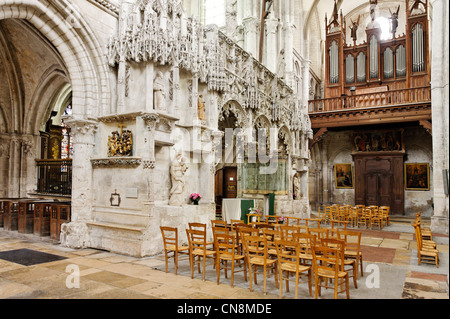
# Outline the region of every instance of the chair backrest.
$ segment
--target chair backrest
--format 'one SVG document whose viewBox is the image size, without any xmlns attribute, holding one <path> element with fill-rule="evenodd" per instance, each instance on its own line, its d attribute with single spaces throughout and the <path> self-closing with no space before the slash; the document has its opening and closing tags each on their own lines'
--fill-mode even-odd
<svg viewBox="0 0 450 319">
<path fill-rule="evenodd" d="M 213 227 L 216 226 L 220 226 L 227 227 L 227 222 L 223 220 L 211 220 L 211 224 Z"/>
<path fill-rule="evenodd" d="M 327 234 L 326 238 L 334 238 L 339 239 L 339 229 L 337 228 L 329 228 Z"/>
<path fill-rule="evenodd" d="M 422 250 L 422 236 L 420 228 L 420 225 L 416 224 L 412 224 L 415 230 L 415 234 L 416 238 L 417 246 L 418 251 Z"/>
<path fill-rule="evenodd" d="M 274 244 L 276 248 L 279 267 L 283 267 L 283 265 L 288 265 L 289 268 L 297 271 L 300 265 L 300 257 L 301 247 L 299 242 L 287 240 L 275 240 Z"/>
<path fill-rule="evenodd" d="M 244 225 L 246 226 L 239 226 L 238 229 L 239 238 L 241 242 L 243 242 L 243 238 L 247 236 L 258 236 L 260 232 L 259 229 L 254 228 L 248 225 Z"/>
<path fill-rule="evenodd" d="M 334 273 L 335 280 L 337 280 L 340 267 L 339 268 L 340 262 L 340 255 L 337 249 L 332 248 L 325 246 L 315 246 L 312 250 L 313 261 L 312 262 L 314 272 L 317 276 L 319 273 L 319 269 L 329 273 Z"/>
<path fill-rule="evenodd" d="M 268 254 L 267 251 L 267 242 L 266 238 L 263 237 L 265 236 L 253 236 L 250 235 L 242 237 L 242 238 L 244 249 L 246 256 L 250 259 L 256 257 L 264 257 L 264 263 L 266 263 Z"/>
<path fill-rule="evenodd" d="M 298 242 L 300 245 L 300 254 L 301 258 L 306 257 L 308 257 L 312 255 L 312 250 L 315 245 L 316 247 L 316 236 L 312 234 L 302 233 L 296 233 L 298 234 L 294 234 L 294 241 Z"/>
<path fill-rule="evenodd" d="M 222 234 L 217 234 L 214 238 L 217 257 L 226 256 L 231 256 L 234 260 L 236 249 L 235 251 L 236 243 L 236 237 L 232 235 L 228 234 L 224 234 L 220 233 Z"/>
<path fill-rule="evenodd" d="M 213 224 L 212 230 L 214 239 L 217 235 L 225 234 L 229 235 L 229 231 L 227 227 L 220 226 L 214 225 Z"/>
<path fill-rule="evenodd" d="M 282 239 L 285 240 L 294 240 L 294 235 L 292 235 L 300 232 L 300 228 L 296 227 L 298 226 L 281 225 L 281 227 L 279 227 L 280 232 L 281 230 Z"/>
<path fill-rule="evenodd" d="M 202 230 L 206 232 L 206 224 L 202 223 L 194 222 L 190 222 L 189 224 L 188 222 L 189 229 L 194 230 Z"/>
<path fill-rule="evenodd" d="M 231 231 L 236 231 L 236 226 L 234 225 L 239 224 L 245 224 L 244 221 L 240 220 L 230 219 Z"/>
<path fill-rule="evenodd" d="M 320 239 L 329 237 L 328 236 L 328 228 L 308 228 L 308 234 L 311 234 L 316 236 L 316 241 L 320 241 Z"/>
<path fill-rule="evenodd" d="M 342 240 L 337 239 L 333 238 L 323 238 L 321 241 L 322 246 L 328 247 L 329 248 L 336 249 L 337 253 L 337 259 L 339 263 L 340 267 L 339 269 L 340 271 L 344 271 L 344 267 L 345 249 L 345 242 Z"/>
<path fill-rule="evenodd" d="M 300 223 L 302 219 L 303 218 L 295 217 L 285 217 L 287 221 L 287 225 L 300 225 Z"/>
<path fill-rule="evenodd" d="M 206 231 L 194 229 L 186 229 L 187 237 L 188 237 L 189 247 L 191 252 L 196 249 L 200 249 L 204 251 L 204 253 L 207 249 L 206 235 Z"/>
<path fill-rule="evenodd" d="M 268 242 L 273 242 L 278 239 L 281 239 L 281 233 L 279 230 L 269 229 L 262 229 L 262 235 L 266 238 Z"/>
<path fill-rule="evenodd" d="M 358 255 L 360 251 L 361 239 L 361 232 L 357 231 L 349 230 L 339 230 L 339 239 L 344 240 L 345 244 L 345 250 L 348 251 L 356 252 Z"/>
<path fill-rule="evenodd" d="M 172 246 L 176 249 L 178 248 L 178 230 L 176 227 L 160 226 L 160 228 L 162 235 L 164 247 L 164 249 L 168 249 L 171 245 Z"/>
</svg>

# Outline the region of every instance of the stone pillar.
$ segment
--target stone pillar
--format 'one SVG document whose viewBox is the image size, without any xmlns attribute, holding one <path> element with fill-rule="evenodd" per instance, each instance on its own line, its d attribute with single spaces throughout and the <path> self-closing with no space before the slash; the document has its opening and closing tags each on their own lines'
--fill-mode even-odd
<svg viewBox="0 0 450 319">
<path fill-rule="evenodd" d="M 153 204 L 155 199 L 154 180 L 155 156 L 155 130 L 156 126 L 159 121 L 159 117 L 155 114 L 143 114 L 142 118 L 145 124 L 146 129 L 144 133 L 144 142 L 146 146 L 143 152 L 143 156 L 144 170 L 148 171 L 148 175 L 146 179 L 148 192 L 147 196 L 147 200 L 149 204 Z"/>
<path fill-rule="evenodd" d="M 263 45 L 263 57 L 262 62 L 272 73 L 277 73 L 278 48 L 277 41 L 277 37 L 278 21 L 274 19 L 267 19 L 265 23 L 266 27 L 265 34 L 265 42 Z"/>
<path fill-rule="evenodd" d="M 322 174 L 323 202 L 324 204 L 330 202 L 330 198 L 331 192 L 329 180 L 330 176 L 329 177 L 328 158 L 328 151 L 327 153 L 328 146 L 328 142 L 324 141 L 323 141 L 319 144 L 321 144 L 321 155 L 322 163 L 321 161 L 322 169 Z"/>
<path fill-rule="evenodd" d="M 73 136 L 73 147 L 74 153 L 72 161 L 72 201 L 71 222 L 63 225 L 61 231 L 61 245 L 73 248 L 84 248 L 89 246 L 89 238 L 87 224 L 92 218 L 92 205 L 93 201 L 92 194 L 92 169 L 91 160 L 94 148 L 94 136 L 98 127 L 97 121 L 69 118 L 65 122 L 71 129 Z"/>
<path fill-rule="evenodd" d="M 449 151 L 449 76 L 448 72 L 449 68 L 449 5 L 448 1 L 440 0 L 431 0 L 432 14 L 432 28 L 431 32 L 432 38 L 430 42 L 432 46 L 431 67 L 431 91 L 432 113 L 433 171 L 433 187 L 434 213 L 431 219 L 431 228 L 433 232 L 449 234 L 449 199 L 448 190 L 445 192 L 444 183 L 445 183 L 444 174 L 448 177 L 449 159 L 448 155 Z"/>
<path fill-rule="evenodd" d="M 10 147 L 10 138 L 6 135 L 2 135 L 0 138 L 0 198 L 5 198 L 10 197 L 9 192 L 9 169 Z"/>
<path fill-rule="evenodd" d="M 256 19 L 252 17 L 248 17 L 250 18 L 246 18 L 243 20 L 244 30 L 244 50 L 251 54 L 254 58 L 258 58 L 258 52 L 259 46 L 258 48 L 257 44 L 259 41 L 256 40 L 259 39 L 258 34 L 258 26 L 259 20 Z"/>
<path fill-rule="evenodd" d="M 302 63 L 302 93 L 301 95 L 302 99 L 301 112 L 307 114 L 308 114 L 308 103 L 309 91 L 310 73 L 310 69 L 311 61 L 309 60 L 303 60 Z"/>
</svg>

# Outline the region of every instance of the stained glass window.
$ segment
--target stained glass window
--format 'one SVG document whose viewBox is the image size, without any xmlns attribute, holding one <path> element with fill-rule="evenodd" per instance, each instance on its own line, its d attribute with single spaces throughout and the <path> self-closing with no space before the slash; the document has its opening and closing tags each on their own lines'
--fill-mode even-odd
<svg viewBox="0 0 450 319">
<path fill-rule="evenodd" d="M 62 133 L 61 148 L 61 158 L 64 159 L 69 159 L 73 157 L 73 147 L 72 138 L 71 134 L 70 129 L 64 122 L 64 120 L 61 120 Z M 64 112 L 64 115 L 72 115 L 72 107 L 70 103 L 66 108 Z"/>
</svg>

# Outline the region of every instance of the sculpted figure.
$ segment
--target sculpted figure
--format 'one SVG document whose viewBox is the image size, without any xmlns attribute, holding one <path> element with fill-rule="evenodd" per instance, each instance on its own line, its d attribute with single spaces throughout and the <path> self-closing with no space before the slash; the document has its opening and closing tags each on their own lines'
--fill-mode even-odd
<svg viewBox="0 0 450 319">
<path fill-rule="evenodd" d="M 165 98 L 164 84 L 164 80 L 163 75 L 161 71 L 159 71 L 156 76 L 154 82 L 153 88 L 154 96 L 154 106 L 155 110 L 157 110 L 166 111 Z"/>
<path fill-rule="evenodd" d="M 202 121 L 206 121 L 205 108 L 205 101 L 203 99 L 203 95 L 200 95 L 198 101 L 198 119 Z"/>
<path fill-rule="evenodd" d="M 178 153 L 175 159 L 171 162 L 170 172 L 172 184 L 171 191 L 170 189 L 169 205 L 174 206 L 181 206 L 184 204 L 185 200 L 184 192 L 185 180 L 184 176 L 188 168 L 187 163 L 186 165 L 186 160 L 181 153 Z"/>
</svg>

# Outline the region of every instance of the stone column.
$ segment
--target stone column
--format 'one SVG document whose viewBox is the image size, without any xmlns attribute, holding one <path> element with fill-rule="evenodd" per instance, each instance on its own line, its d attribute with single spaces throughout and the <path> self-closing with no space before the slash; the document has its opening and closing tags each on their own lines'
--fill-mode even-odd
<svg viewBox="0 0 450 319">
<path fill-rule="evenodd" d="M 249 53 L 255 58 L 258 58 L 258 50 L 257 43 L 258 43 L 257 39 L 259 39 L 258 34 L 258 26 L 259 20 L 256 19 L 252 17 L 248 17 L 250 18 L 246 18 L 243 20 L 244 30 L 244 50 Z"/>
<path fill-rule="evenodd" d="M 279 56 L 277 50 L 278 49 L 277 42 L 277 35 L 278 21 L 274 19 L 268 19 L 265 23 L 266 27 L 265 34 L 265 42 L 263 45 L 263 57 L 262 61 L 269 70 L 274 73 L 277 73 L 277 61 Z"/>
<path fill-rule="evenodd" d="M 433 185 L 434 213 L 431 219 L 431 228 L 433 232 L 444 233 L 449 234 L 449 199 L 448 190 L 444 191 L 445 184 L 444 173 L 448 178 L 449 160 L 448 154 L 449 150 L 449 76 L 448 72 L 449 66 L 449 27 L 448 23 L 449 19 L 449 5 L 447 1 L 441 0 L 431 0 L 431 6 L 433 10 L 432 15 L 432 41 L 430 41 L 432 46 L 431 67 L 431 97 L 432 107 L 433 167 Z"/>
<path fill-rule="evenodd" d="M 147 196 L 147 200 L 149 204 L 153 204 L 155 199 L 154 180 L 155 156 L 155 130 L 156 126 L 159 121 L 159 117 L 155 114 L 143 114 L 142 117 L 146 127 L 144 134 L 144 142 L 146 145 L 145 149 L 143 153 L 143 157 L 144 169 L 148 171 L 148 175 L 146 179 L 148 192 Z"/>
<path fill-rule="evenodd" d="M 92 186 L 92 168 L 91 159 L 93 154 L 95 142 L 94 141 L 94 136 L 98 127 L 97 121 L 69 118 L 65 122 L 71 129 L 73 136 L 73 147 L 74 153 L 72 161 L 72 201 L 71 222 L 63 225 L 61 231 L 61 245 L 73 248 L 84 248 L 89 246 L 89 238 L 87 224 L 92 218 L 93 193 Z"/>
<path fill-rule="evenodd" d="M 301 97 L 302 95 L 302 103 L 301 107 L 302 113 L 308 114 L 308 103 L 309 91 L 310 73 L 310 69 L 311 61 L 309 60 L 303 60 L 302 63 L 302 92 Z"/>
</svg>

